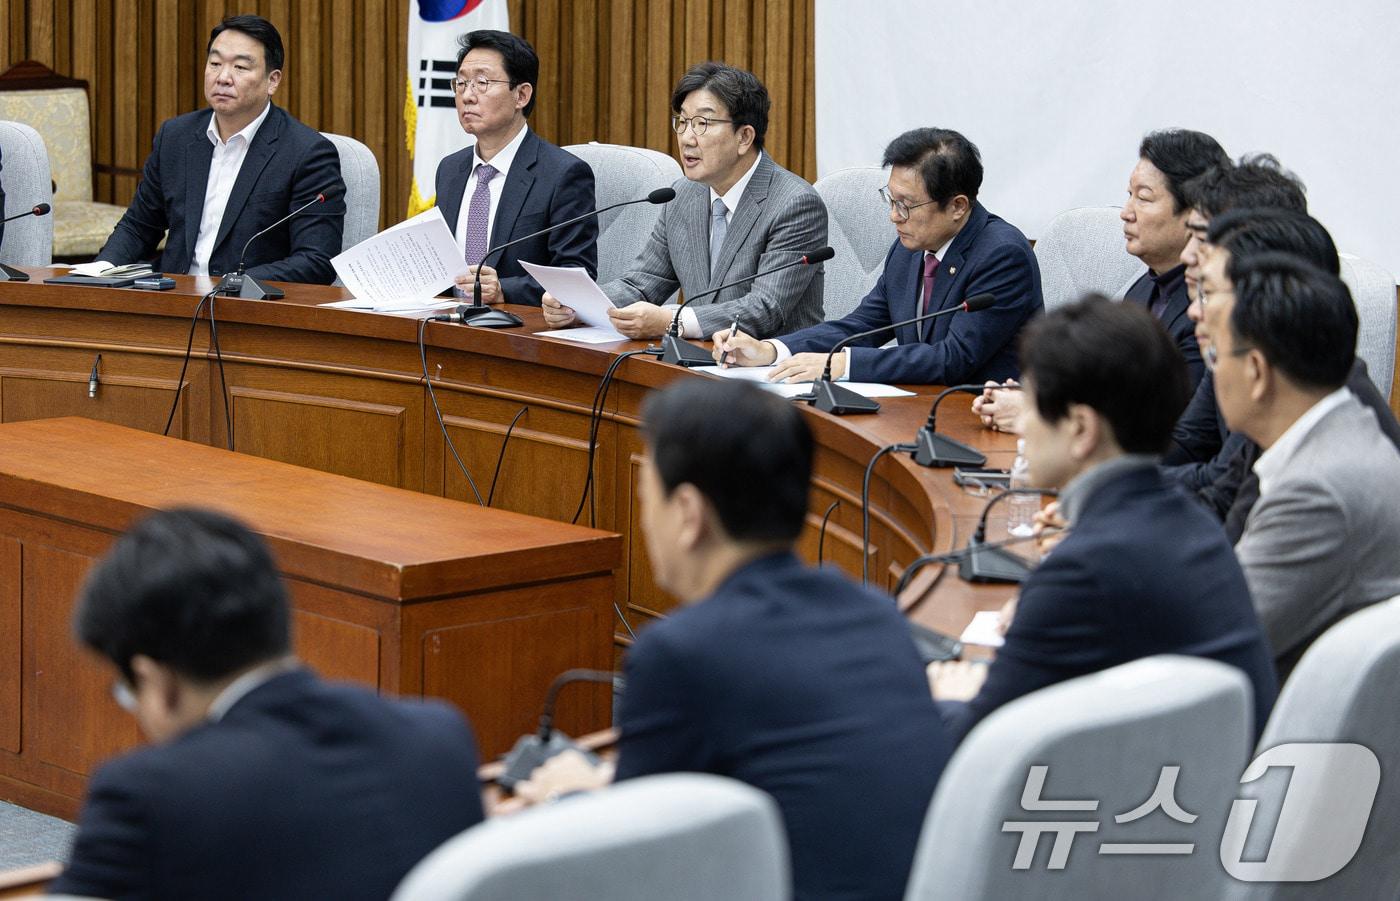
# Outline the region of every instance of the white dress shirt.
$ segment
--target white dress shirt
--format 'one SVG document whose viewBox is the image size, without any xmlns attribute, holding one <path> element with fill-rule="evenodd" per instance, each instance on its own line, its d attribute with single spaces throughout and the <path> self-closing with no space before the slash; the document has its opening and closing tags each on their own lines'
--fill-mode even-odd
<svg viewBox="0 0 1400 901">
<path fill-rule="evenodd" d="M 229 197 L 245 159 L 250 145 L 260 127 L 270 113 L 271 105 L 270 101 L 258 116 L 243 129 L 225 141 L 220 138 L 215 117 L 211 117 L 206 133 L 213 146 L 213 153 L 201 218 L 189 273 L 193 275 L 208 275 L 210 259 Z"/>
<path fill-rule="evenodd" d="M 1259 492 L 1261 499 L 1268 493 L 1272 481 L 1285 467 L 1293 453 L 1316 425 L 1329 413 L 1345 402 L 1351 394 L 1348 388 L 1343 386 L 1320 400 L 1295 421 L 1268 449 L 1263 451 L 1255 462 L 1253 469 L 1259 481 Z"/>
<path fill-rule="evenodd" d="M 483 160 L 479 155 L 479 150 L 474 150 L 472 171 L 466 182 L 460 205 L 455 234 L 460 253 L 465 258 L 468 218 L 470 202 L 477 185 L 477 168 L 484 163 L 491 165 L 497 172 L 488 184 L 490 202 L 486 245 L 489 250 L 492 246 L 492 231 L 510 167 L 528 131 L 528 126 L 523 126 L 512 140 L 489 160 Z"/>
<path fill-rule="evenodd" d="M 214 722 L 220 721 L 232 707 L 255 689 L 279 675 L 297 668 L 300 664 L 295 656 L 288 655 L 253 668 L 229 684 L 211 703 L 206 715 L 207 720 Z"/>
<path fill-rule="evenodd" d="M 726 227 L 730 224 L 744 193 L 754 174 L 762 157 L 761 150 L 749 169 L 725 194 L 720 195 L 711 187 L 709 192 L 710 196 L 710 209 L 716 199 L 721 200 L 725 208 L 725 221 Z M 681 312 L 681 324 L 682 338 L 703 339 L 710 337 L 702 333 L 695 312 L 683 306 Z M 662 307 L 668 310 L 673 317 L 678 304 L 667 304 Z"/>
</svg>

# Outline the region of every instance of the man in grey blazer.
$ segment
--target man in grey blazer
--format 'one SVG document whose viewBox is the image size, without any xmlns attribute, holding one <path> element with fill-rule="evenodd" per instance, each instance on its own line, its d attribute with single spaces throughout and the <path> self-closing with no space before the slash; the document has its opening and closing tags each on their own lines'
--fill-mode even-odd
<svg viewBox="0 0 1400 901">
<path fill-rule="evenodd" d="M 1236 551 L 1247 578 L 1253 600 L 1283 679 L 1313 640 L 1335 622 L 1358 609 L 1400 593 L 1400 454 L 1380 429 L 1375 415 L 1345 387 L 1354 359 L 1358 319 L 1349 291 L 1336 276 L 1286 254 L 1262 253 L 1238 260 L 1217 246 L 1202 265 L 1204 357 L 1214 371 L 1217 401 L 1230 428 L 1244 433 L 1264 449 L 1253 468 L 1259 480 L 1259 498 L 1248 517 Z"/>
<path fill-rule="evenodd" d="M 685 179 L 675 182 L 676 198 L 664 207 L 648 241 L 628 272 L 601 287 L 618 308 L 610 314 L 615 327 L 630 338 L 658 337 L 669 328 L 678 309 L 667 301 L 679 288 L 688 299 L 716 287 L 795 260 L 827 244 L 827 216 L 824 203 L 809 183 L 779 166 L 763 151 L 770 101 L 764 85 L 749 72 L 713 61 L 694 66 L 677 82 L 671 105 Z M 796 266 L 686 303 L 680 310 L 683 337 L 702 339 L 737 322 L 746 333 L 764 338 L 822 322 L 823 279 L 820 267 Z M 542 297 L 545 319 L 554 329 L 573 323 L 575 313 L 547 293 Z"/>
</svg>

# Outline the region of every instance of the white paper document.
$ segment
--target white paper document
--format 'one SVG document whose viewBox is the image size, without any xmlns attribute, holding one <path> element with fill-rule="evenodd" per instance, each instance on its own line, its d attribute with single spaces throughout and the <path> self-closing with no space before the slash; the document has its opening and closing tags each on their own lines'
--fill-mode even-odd
<svg viewBox="0 0 1400 901">
<path fill-rule="evenodd" d="M 418 299 L 427 302 L 453 285 L 454 276 L 467 272 L 465 260 L 439 209 L 434 207 L 366 240 L 332 258 L 331 262 L 342 283 L 359 300 L 389 303 Z"/>
<path fill-rule="evenodd" d="M 776 367 L 772 366 L 748 367 L 729 367 L 708 366 L 694 367 L 695 371 L 723 378 L 752 381 L 769 390 L 789 398 L 811 393 L 812 382 L 790 383 L 772 383 L 767 379 Z M 835 384 L 868 398 L 913 396 L 914 392 L 907 391 L 888 384 L 840 381 Z"/>
<path fill-rule="evenodd" d="M 1000 632 L 998 627 L 1000 615 L 998 611 L 979 611 L 975 615 L 960 637 L 962 644 L 975 645 L 992 648 L 1000 648 L 1004 643 L 1004 639 Z"/>
<path fill-rule="evenodd" d="M 589 326 L 610 331 L 618 335 L 617 341 L 626 339 L 614 329 L 607 313 L 616 307 L 582 267 L 562 267 L 548 266 L 522 261 L 521 265 L 549 293 L 563 305 L 572 308 L 583 323 Z"/>
<path fill-rule="evenodd" d="M 431 311 L 454 308 L 462 301 L 454 298 L 397 298 L 379 301 L 363 299 L 356 297 L 347 300 L 322 304 L 321 306 L 336 309 L 360 310 L 387 313 L 397 313 L 415 311 Z"/>
<path fill-rule="evenodd" d="M 629 340 L 624 336 L 609 328 L 599 328 L 590 326 L 538 332 L 534 333 L 534 337 L 549 337 L 588 344 L 601 344 Z"/>
</svg>

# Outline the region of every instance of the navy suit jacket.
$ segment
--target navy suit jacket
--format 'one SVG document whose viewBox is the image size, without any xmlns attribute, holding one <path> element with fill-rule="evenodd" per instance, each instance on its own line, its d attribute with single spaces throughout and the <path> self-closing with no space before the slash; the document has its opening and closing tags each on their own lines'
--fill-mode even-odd
<svg viewBox="0 0 1400 901">
<path fill-rule="evenodd" d="M 208 899 L 288 898 L 385 899 L 418 861 L 446 839 L 482 820 L 473 734 L 460 714 L 440 702 L 420 703 L 384 700 L 364 688 L 323 682 L 305 669 L 274 676 L 235 703 L 221 720 L 200 725 L 166 744 L 146 747 L 106 764 L 92 777 L 69 866 L 50 888 L 51 892 L 117 899 L 201 898 Z"/>
<path fill-rule="evenodd" d="M 596 209 L 594 174 L 588 164 L 528 130 L 509 169 L 490 235 L 491 248 Z M 597 278 L 598 217 L 592 217 L 488 256 L 486 264 L 497 271 L 507 303 L 540 306 L 543 289 L 520 265 L 520 260 L 552 266 L 579 266 Z M 468 147 L 442 159 L 435 175 L 436 204 L 455 235 L 460 217 L 466 215 L 462 196 L 474 163 L 474 147 Z"/>
<path fill-rule="evenodd" d="M 935 275 L 929 312 L 951 308 L 984 291 L 996 295 L 996 304 L 980 312 L 952 314 L 926 323 L 922 341 L 917 324 L 896 329 L 897 347 L 878 349 L 892 337 L 889 331 L 859 343 L 852 348 L 850 380 L 892 383 L 957 384 L 1019 377 L 1015 340 L 1024 324 L 1044 309 L 1039 270 L 1029 242 L 1018 229 L 975 204 L 968 222 L 950 244 Z M 919 315 L 918 296 L 921 287 L 923 251 L 908 251 L 896 240 L 887 255 L 881 277 L 870 293 L 845 318 L 819 324 L 778 338 L 792 353 L 827 352 L 842 338 Z"/>
<path fill-rule="evenodd" d="M 843 576 L 803 565 L 795 556 L 785 553 L 760 559 L 732 573 L 710 598 L 683 608 L 644 631 L 626 658 L 627 689 L 621 701 L 618 779 L 678 771 L 714 773 L 741 780 L 774 796 L 786 823 L 797 898 L 902 899 L 919 832 L 949 747 L 907 626 L 890 598 L 859 588 Z"/>
<path fill-rule="evenodd" d="M 1163 315 L 1159 320 L 1180 352 L 1186 364 L 1191 388 L 1194 391 L 1204 375 L 1205 368 L 1198 341 L 1195 336 L 1195 324 L 1187 314 L 1190 298 L 1185 278 L 1185 264 L 1176 267 L 1168 273 L 1165 285 L 1167 293 L 1167 302 Z M 1154 284 L 1153 273 L 1149 270 L 1136 280 L 1125 292 L 1124 299 L 1148 309 Z"/>
<path fill-rule="evenodd" d="M 980 693 L 966 704 L 942 704 L 959 739 L 990 712 L 1017 698 L 1053 684 L 1152 655 L 1178 654 L 1210 658 L 1240 668 L 1253 684 L 1255 738 L 1261 732 L 1275 699 L 1278 686 L 1271 653 L 1258 622 L 1243 572 L 1218 522 L 1186 495 L 1166 482 L 1150 464 L 1113 477 L 1087 497 L 1067 536 L 1031 574 L 1022 587 L 1014 618 Z"/>
<path fill-rule="evenodd" d="M 329 285 L 336 277 L 329 259 L 341 252 L 346 196 L 337 150 L 330 141 L 274 105 L 254 136 L 228 199 L 209 261 L 209 273 L 216 277 L 237 269 L 244 246 L 257 233 L 323 193 L 328 198 L 254 241 L 248 248 L 246 272 L 257 279 Z M 155 267 L 162 272 L 187 274 L 193 260 L 214 149 L 206 133 L 213 112 L 207 108 L 165 121 L 158 131 L 133 200 L 96 258 L 120 265 L 152 259 L 162 236 L 169 235 Z"/>
</svg>

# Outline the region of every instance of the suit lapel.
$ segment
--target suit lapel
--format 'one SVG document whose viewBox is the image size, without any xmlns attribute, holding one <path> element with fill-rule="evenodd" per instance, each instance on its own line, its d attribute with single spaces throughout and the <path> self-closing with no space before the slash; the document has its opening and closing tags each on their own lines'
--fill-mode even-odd
<svg viewBox="0 0 1400 901">
<path fill-rule="evenodd" d="M 262 172 L 275 153 L 282 126 L 283 113 L 274 106 L 269 112 L 268 117 L 258 129 L 250 145 L 228 199 L 211 253 L 211 258 L 225 240 L 241 213 Z"/>
<path fill-rule="evenodd" d="M 932 302 L 928 306 L 929 312 L 941 311 L 950 305 L 950 297 L 962 276 L 965 251 L 976 239 L 986 222 L 988 213 L 977 203 L 971 213 L 968 223 L 954 239 L 943 256 L 934 278 Z M 921 339 L 928 344 L 942 339 L 950 328 L 952 315 L 925 323 Z M 959 292 L 956 296 L 960 302 L 965 299 Z"/>
<path fill-rule="evenodd" d="M 737 209 L 732 215 L 719 256 L 711 276 L 710 287 L 724 283 L 726 274 L 740 248 L 747 242 L 749 234 L 759 220 L 764 204 L 767 199 L 775 166 L 765 153 L 760 159 L 754 174 L 742 195 Z M 707 216 L 706 239 L 704 244 L 708 252 L 708 231 L 709 217 Z"/>
<path fill-rule="evenodd" d="M 1170 299 L 1162 317 L 1162 323 L 1168 332 L 1174 335 L 1176 323 L 1185 315 L 1190 304 L 1189 292 L 1183 286 L 1183 290 L 1174 293 Z"/>
<path fill-rule="evenodd" d="M 537 160 L 539 139 L 531 132 L 527 132 L 510 166 L 502 192 L 501 199 L 492 225 L 490 247 L 497 247 L 514 238 L 514 227 L 535 180 L 533 169 Z M 498 258 L 496 265 L 502 264 Z"/>
<path fill-rule="evenodd" d="M 185 194 L 185 244 L 188 256 L 183 269 L 188 269 L 193 258 L 205 199 L 212 160 L 213 146 L 204 129 L 195 135 L 186 149 L 185 158 L 186 183 Z"/>
<path fill-rule="evenodd" d="M 442 211 L 445 220 L 450 230 L 456 235 L 464 189 L 475 160 L 475 149 L 469 147 L 466 151 L 461 152 L 455 165 L 449 169 L 442 192 L 436 199 L 436 204 Z"/>
<path fill-rule="evenodd" d="M 901 275 L 895 283 L 897 289 L 892 297 L 891 306 L 891 321 L 896 322 L 915 317 L 919 312 L 919 294 L 921 287 L 923 252 L 906 250 L 898 263 Z M 920 342 L 920 330 L 918 324 L 899 327 L 896 332 L 895 336 L 898 344 L 911 344 Z"/>
</svg>

